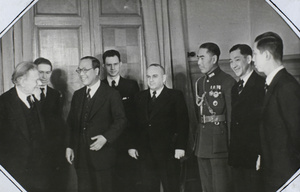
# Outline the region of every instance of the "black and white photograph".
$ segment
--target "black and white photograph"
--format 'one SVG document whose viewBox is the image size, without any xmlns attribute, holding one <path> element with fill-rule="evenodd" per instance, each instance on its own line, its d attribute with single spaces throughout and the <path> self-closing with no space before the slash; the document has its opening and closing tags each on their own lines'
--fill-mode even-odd
<svg viewBox="0 0 300 192">
<path fill-rule="evenodd" d="M 300 190 L 300 0 L 7 0 L 2 0 L 0 7 L 0 192 L 204 192 L 296 192 Z"/>
</svg>

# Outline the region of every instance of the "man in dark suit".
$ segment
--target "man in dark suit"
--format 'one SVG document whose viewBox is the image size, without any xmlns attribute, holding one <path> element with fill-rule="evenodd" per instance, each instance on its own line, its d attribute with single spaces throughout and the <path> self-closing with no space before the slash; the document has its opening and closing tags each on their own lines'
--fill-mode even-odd
<svg viewBox="0 0 300 192">
<path fill-rule="evenodd" d="M 136 132 L 135 120 L 134 103 L 134 95 L 140 90 L 136 81 L 130 79 L 126 79 L 120 76 L 120 69 L 122 65 L 120 53 L 115 50 L 106 50 L 103 55 L 103 68 L 105 68 L 107 76 L 102 82 L 107 84 L 115 89 L 120 93 L 125 111 L 126 116 L 128 123 L 125 129 L 122 134 L 118 139 L 116 143 L 117 151 L 117 159 L 114 174 L 114 191 L 117 192 L 135 192 L 138 184 L 137 163 L 128 154 L 129 132 Z"/>
<path fill-rule="evenodd" d="M 283 50 L 283 42 L 279 35 L 273 32 L 266 32 L 256 37 L 253 50 L 253 60 L 258 71 L 263 72 L 266 76 L 266 93 L 262 109 L 262 119 L 260 133 L 261 140 L 262 158 L 261 168 L 263 172 L 265 192 L 273 192 L 279 189 L 300 167 L 300 85 L 292 75 L 288 73 L 282 64 Z"/>
<path fill-rule="evenodd" d="M 47 178 L 44 172 L 46 167 L 45 165 L 46 157 L 45 152 L 47 148 L 45 138 L 45 128 L 41 113 L 40 112 L 40 106 L 38 101 L 40 94 L 39 86 L 41 83 L 39 79 L 39 74 L 36 66 L 31 62 L 22 62 L 16 67 L 12 76 L 12 81 L 15 86 L 8 91 L 1 95 L 0 100 L 0 163 L 25 189 L 32 192 L 43 192 L 47 191 Z"/>
<path fill-rule="evenodd" d="M 65 123 L 62 117 L 62 109 L 61 96 L 59 92 L 49 86 L 53 67 L 51 62 L 47 59 L 40 57 L 35 60 L 34 63 L 37 67 L 39 74 L 41 83 L 40 88 L 41 92 L 40 96 L 41 110 L 42 115 L 45 122 L 46 131 L 47 153 L 47 160 L 48 170 L 47 174 L 49 178 L 49 187 L 54 191 L 64 191 L 66 187 L 66 182 L 65 182 L 67 170 L 67 164 L 64 158 L 65 148 L 64 144 L 65 134 Z"/>
<path fill-rule="evenodd" d="M 79 65 L 76 71 L 79 75 L 81 81 L 85 86 L 79 90 L 75 91 L 72 99 L 70 112 L 68 118 L 69 131 L 68 136 L 68 147 L 66 150 L 66 157 L 69 163 L 72 164 L 73 160 L 78 179 L 78 190 L 84 192 L 93 192 L 97 191 L 110 192 L 112 191 L 112 169 L 115 162 L 116 153 L 115 149 L 114 142 L 122 132 L 126 122 L 124 110 L 119 93 L 105 84 L 100 82 L 99 76 L 100 68 L 100 63 L 98 59 L 90 56 L 87 56 L 80 59 Z"/>
<path fill-rule="evenodd" d="M 167 88 L 164 84 L 166 77 L 164 69 L 160 64 L 151 64 L 147 70 L 147 80 L 149 89 L 139 92 L 136 96 L 135 101 L 138 126 L 138 133 L 136 137 L 136 141 L 133 146 L 129 151 L 130 156 L 140 161 L 142 178 L 143 192 L 160 192 L 160 181 L 165 192 L 179 192 L 180 161 L 179 159 L 184 156 L 187 143 L 189 122 L 187 109 L 183 95 L 180 91 Z"/>
<path fill-rule="evenodd" d="M 235 74 L 239 77 L 239 81 L 232 88 L 232 105 L 231 122 L 230 143 L 228 160 L 229 164 L 232 168 L 233 183 L 235 192 L 257 192 L 261 191 L 259 184 L 260 181 L 258 169 L 258 165 L 260 157 L 260 142 L 259 133 L 260 113 L 265 91 L 264 88 L 265 79 L 253 70 L 252 59 L 252 49 L 248 45 L 242 44 L 237 44 L 232 47 L 229 52 L 230 54 L 230 65 Z"/>
</svg>

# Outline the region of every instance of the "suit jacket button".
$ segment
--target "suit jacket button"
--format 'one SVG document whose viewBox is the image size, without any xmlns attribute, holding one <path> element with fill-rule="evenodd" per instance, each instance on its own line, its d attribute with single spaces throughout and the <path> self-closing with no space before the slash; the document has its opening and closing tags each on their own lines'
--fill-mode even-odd
<svg viewBox="0 0 300 192">
<path fill-rule="evenodd" d="M 149 124 L 149 127 L 151 127 L 151 124 Z"/>
</svg>

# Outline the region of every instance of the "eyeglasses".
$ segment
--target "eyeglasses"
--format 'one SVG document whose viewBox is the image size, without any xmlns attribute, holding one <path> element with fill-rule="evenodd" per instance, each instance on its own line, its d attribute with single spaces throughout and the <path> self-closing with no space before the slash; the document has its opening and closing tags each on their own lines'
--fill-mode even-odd
<svg viewBox="0 0 300 192">
<path fill-rule="evenodd" d="M 77 68 L 76 71 L 79 75 L 82 71 L 85 75 L 89 70 L 94 69 L 92 68 L 87 69 L 85 68 L 81 68 L 83 69 Z"/>
</svg>

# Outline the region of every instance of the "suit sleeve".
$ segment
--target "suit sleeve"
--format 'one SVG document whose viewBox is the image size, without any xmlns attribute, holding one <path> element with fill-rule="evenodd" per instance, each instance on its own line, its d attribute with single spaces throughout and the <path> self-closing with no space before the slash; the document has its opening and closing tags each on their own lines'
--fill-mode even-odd
<svg viewBox="0 0 300 192">
<path fill-rule="evenodd" d="M 230 77 L 227 82 L 226 87 L 224 91 L 225 96 L 226 110 L 226 119 L 227 123 L 228 137 L 228 141 L 230 141 L 230 130 L 231 118 L 231 114 L 232 108 L 231 104 L 232 94 L 231 96 L 232 90 L 233 85 L 234 87 L 235 81 L 232 77 Z"/>
<path fill-rule="evenodd" d="M 107 141 L 111 143 L 115 141 L 119 136 L 122 132 L 126 125 L 127 121 L 125 114 L 123 105 L 121 99 L 120 95 L 117 91 L 113 91 L 111 95 L 111 97 L 109 97 L 109 101 L 110 103 L 111 109 L 110 109 L 113 121 L 110 126 L 110 127 L 103 135 L 107 140 Z"/>
<path fill-rule="evenodd" d="M 298 151 L 299 153 L 300 149 L 300 138 L 299 140 L 300 132 L 300 89 L 298 84 L 294 83 L 289 84 L 282 87 L 282 90 L 279 91 L 277 100 L 279 104 L 281 115 L 283 118 L 288 134 L 292 140 L 293 144 Z"/>
<path fill-rule="evenodd" d="M 183 92 L 177 92 L 179 93 L 176 100 L 176 123 L 177 127 L 176 128 L 177 138 L 175 146 L 176 149 L 182 149 L 186 150 L 188 136 L 189 126 L 189 121 L 188 112 L 184 97 L 182 93 Z"/>
<path fill-rule="evenodd" d="M 4 107 L 5 105 L 4 106 L 3 96 L 1 97 L 0 95 L 0 140 L 1 138 L 0 142 L 3 141 L 4 138 L 1 137 L 5 134 L 3 134 L 3 130 L 6 126 L 5 123 L 5 119 L 6 115 Z M 1 149 L 1 145 L 0 147 Z"/>
<path fill-rule="evenodd" d="M 75 134 L 76 118 L 75 108 L 76 102 L 76 94 L 74 93 L 73 97 L 72 97 L 70 110 L 67 119 L 67 126 L 66 143 L 67 147 L 74 149 L 74 138 Z"/>
</svg>

